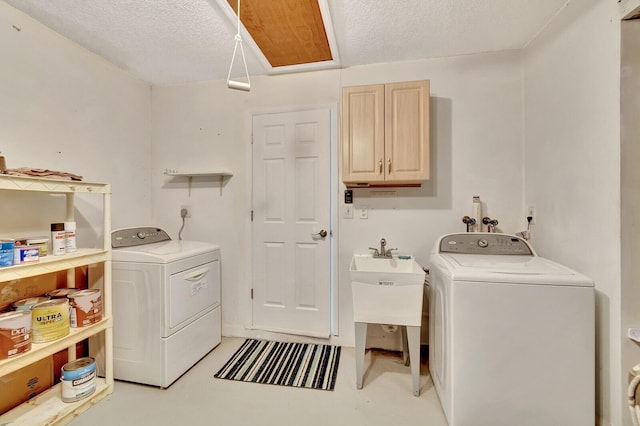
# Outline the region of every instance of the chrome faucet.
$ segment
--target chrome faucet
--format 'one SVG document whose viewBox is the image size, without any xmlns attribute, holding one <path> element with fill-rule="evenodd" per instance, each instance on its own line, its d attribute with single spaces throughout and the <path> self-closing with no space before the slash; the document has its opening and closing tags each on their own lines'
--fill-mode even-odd
<svg viewBox="0 0 640 426">
<path fill-rule="evenodd" d="M 397 248 L 394 248 L 386 249 L 386 243 L 387 243 L 385 238 L 380 239 L 380 251 L 376 248 L 371 247 L 368 249 L 373 250 L 373 257 L 376 258 L 391 258 L 392 256 L 392 251 L 397 250 Z"/>
</svg>

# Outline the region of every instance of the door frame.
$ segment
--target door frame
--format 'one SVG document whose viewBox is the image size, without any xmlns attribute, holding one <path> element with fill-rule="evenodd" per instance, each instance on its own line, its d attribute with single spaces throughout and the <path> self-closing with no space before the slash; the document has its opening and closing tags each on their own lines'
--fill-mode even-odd
<svg viewBox="0 0 640 426">
<path fill-rule="evenodd" d="M 275 107 L 252 108 L 248 109 L 245 118 L 245 128 L 249 146 L 246 161 L 248 171 L 247 178 L 247 200 L 248 210 L 247 214 L 249 227 L 248 238 L 246 245 L 249 249 L 249 256 L 245 263 L 249 269 L 253 266 L 253 227 L 250 216 L 253 205 L 253 146 L 252 142 L 253 122 L 253 115 L 288 113 L 292 112 L 321 109 L 327 109 L 330 114 L 330 172 L 330 230 L 332 234 L 330 241 L 330 333 L 329 338 L 339 335 L 339 307 L 338 256 L 339 219 L 338 215 L 339 197 L 338 191 L 339 179 L 339 162 L 338 151 L 340 146 L 339 141 L 339 126 L 338 107 L 338 103 L 310 104 Z M 262 330 L 253 327 L 253 300 L 247 296 L 248 320 L 245 326 L 248 330 Z M 248 288 L 251 289 L 253 285 L 253 276 L 249 273 L 248 280 Z M 277 333 L 272 331 L 263 330 L 268 333 Z"/>
</svg>

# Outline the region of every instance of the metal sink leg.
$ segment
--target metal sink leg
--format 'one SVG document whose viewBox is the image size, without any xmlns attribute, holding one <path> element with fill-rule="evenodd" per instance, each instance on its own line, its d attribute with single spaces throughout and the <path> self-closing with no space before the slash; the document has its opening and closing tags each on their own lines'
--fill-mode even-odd
<svg viewBox="0 0 640 426">
<path fill-rule="evenodd" d="M 365 348 L 366 344 L 367 327 L 368 323 L 355 322 L 355 348 L 356 370 L 356 385 L 357 389 L 362 389 L 363 385 L 364 365 Z"/>
</svg>

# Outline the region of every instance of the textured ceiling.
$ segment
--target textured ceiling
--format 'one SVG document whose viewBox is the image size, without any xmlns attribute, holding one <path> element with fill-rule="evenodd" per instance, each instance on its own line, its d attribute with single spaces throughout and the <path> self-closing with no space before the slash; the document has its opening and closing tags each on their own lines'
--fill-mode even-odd
<svg viewBox="0 0 640 426">
<path fill-rule="evenodd" d="M 49 27 L 151 84 L 167 84 L 226 78 L 234 46 L 235 22 L 232 10 L 224 0 L 3 0 Z M 349 66 L 515 49 L 524 47 L 569 0 L 318 0 L 329 13 L 328 36 L 334 38 L 337 50 L 333 57 L 339 58 L 333 66 Z M 243 33 L 250 75 L 270 74 L 277 71 L 267 66 L 247 34 Z"/>
</svg>

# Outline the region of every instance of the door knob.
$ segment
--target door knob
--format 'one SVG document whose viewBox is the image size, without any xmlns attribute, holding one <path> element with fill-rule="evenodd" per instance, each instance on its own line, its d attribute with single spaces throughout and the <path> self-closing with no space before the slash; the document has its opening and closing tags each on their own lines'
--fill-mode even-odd
<svg viewBox="0 0 640 426">
<path fill-rule="evenodd" d="M 328 234 L 326 230 L 322 230 L 319 232 L 311 235 L 314 236 L 318 236 L 322 238 L 325 238 L 327 235 Z"/>
</svg>

